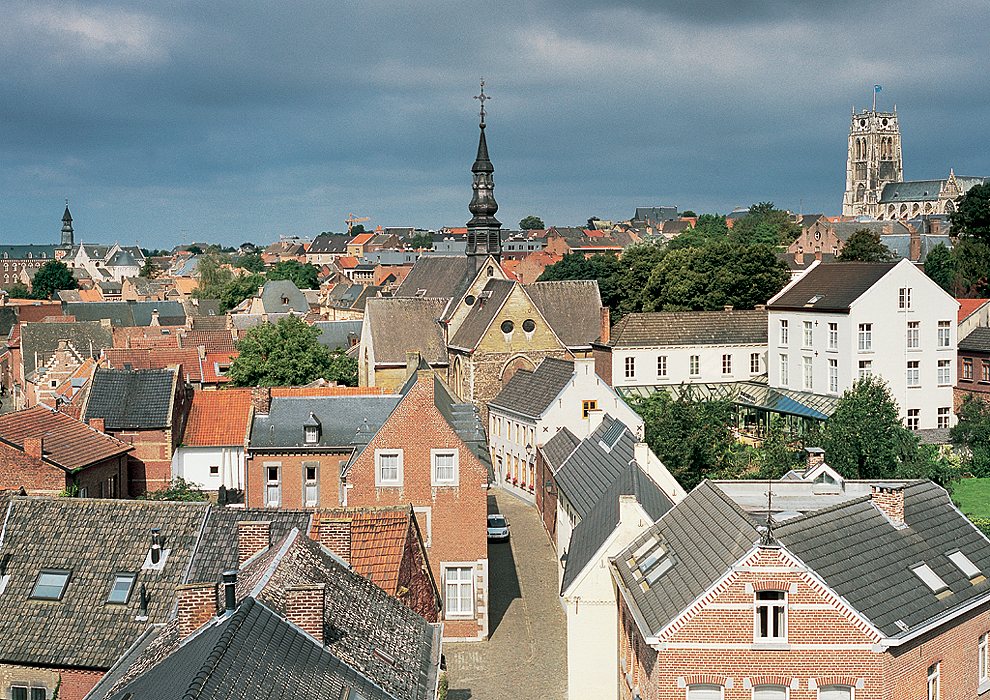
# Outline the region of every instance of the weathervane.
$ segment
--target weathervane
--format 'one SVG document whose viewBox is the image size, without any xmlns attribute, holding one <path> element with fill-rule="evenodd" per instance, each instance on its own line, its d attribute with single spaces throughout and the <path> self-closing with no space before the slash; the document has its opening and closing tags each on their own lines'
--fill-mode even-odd
<svg viewBox="0 0 990 700">
<path fill-rule="evenodd" d="M 492 99 L 492 96 L 486 96 L 484 92 L 485 81 L 482 77 L 481 82 L 481 90 L 480 95 L 474 97 L 474 99 L 478 99 L 481 104 L 480 114 L 482 126 L 485 122 L 485 101 Z"/>
<path fill-rule="evenodd" d="M 772 479 L 768 477 L 768 489 L 767 494 L 768 498 L 767 507 L 767 523 L 766 530 L 762 538 L 761 544 L 765 545 L 771 545 L 775 544 L 772 531 L 773 524 L 772 511 Z"/>
</svg>

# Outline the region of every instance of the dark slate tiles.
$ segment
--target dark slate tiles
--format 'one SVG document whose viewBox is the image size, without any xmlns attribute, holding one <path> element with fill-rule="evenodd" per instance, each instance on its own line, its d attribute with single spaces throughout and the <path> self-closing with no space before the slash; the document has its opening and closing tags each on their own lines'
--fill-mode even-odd
<svg viewBox="0 0 990 700">
<path fill-rule="evenodd" d="M 104 418 L 106 428 L 115 430 L 161 428 L 170 426 L 174 384 L 176 380 L 178 369 L 144 370 L 118 370 L 97 368 L 94 372 L 83 418 L 84 423 L 93 418 Z"/>
<path fill-rule="evenodd" d="M 490 401 L 489 405 L 536 419 L 544 413 L 572 378 L 574 373 L 574 362 L 550 357 L 543 359 L 534 372 L 522 369 L 517 371 L 494 399 Z"/>
</svg>

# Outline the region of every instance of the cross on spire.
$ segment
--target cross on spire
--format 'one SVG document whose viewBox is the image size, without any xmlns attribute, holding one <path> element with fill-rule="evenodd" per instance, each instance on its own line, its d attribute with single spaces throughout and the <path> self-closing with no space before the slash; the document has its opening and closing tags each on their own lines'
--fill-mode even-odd
<svg viewBox="0 0 990 700">
<path fill-rule="evenodd" d="M 492 96 L 486 96 L 484 92 L 485 81 L 482 77 L 481 82 L 481 89 L 480 94 L 473 98 L 479 100 L 481 104 L 480 113 L 481 120 L 481 124 L 484 125 L 485 121 L 485 101 L 492 99 Z"/>
</svg>

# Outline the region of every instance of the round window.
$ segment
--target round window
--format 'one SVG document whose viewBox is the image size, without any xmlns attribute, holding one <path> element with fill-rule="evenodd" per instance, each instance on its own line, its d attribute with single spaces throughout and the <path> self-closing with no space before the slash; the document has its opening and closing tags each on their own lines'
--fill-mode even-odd
<svg viewBox="0 0 990 700">
<path fill-rule="evenodd" d="M 475 303 L 476 299 L 474 295 L 469 295 L 465 297 L 465 302 L 468 306 L 472 306 Z"/>
<path fill-rule="evenodd" d="M 859 124 L 861 128 L 865 128 L 867 123 L 865 119 L 861 119 L 859 123 Z"/>
<path fill-rule="evenodd" d="M 511 320 L 507 320 L 502 322 L 501 327 L 502 332 L 506 334 L 512 333 L 514 329 L 514 325 Z"/>
<path fill-rule="evenodd" d="M 523 323 L 522 328 L 526 333 L 530 333 L 534 331 L 535 327 L 535 322 L 531 319 L 526 319 Z"/>
</svg>

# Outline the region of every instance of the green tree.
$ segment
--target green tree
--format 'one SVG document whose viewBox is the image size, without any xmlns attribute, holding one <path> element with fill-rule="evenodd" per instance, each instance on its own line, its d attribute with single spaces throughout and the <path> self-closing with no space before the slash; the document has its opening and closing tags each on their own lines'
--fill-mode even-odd
<svg viewBox="0 0 990 700">
<path fill-rule="evenodd" d="M 956 277 L 955 262 L 951 253 L 944 243 L 939 243 L 926 256 L 924 267 L 925 274 L 947 292 L 952 293 L 952 286 Z"/>
<path fill-rule="evenodd" d="M 642 312 L 646 300 L 644 290 L 653 270 L 664 257 L 666 251 L 658 245 L 649 243 L 639 243 L 629 247 L 624 252 L 612 276 L 614 293 L 615 298 L 607 301 L 603 296 L 603 305 L 608 306 L 613 314 L 611 319 L 614 324 L 628 313 Z"/>
<path fill-rule="evenodd" d="M 689 491 L 705 478 L 723 472 L 730 463 L 730 456 L 736 441 L 729 427 L 732 423 L 733 409 L 728 400 L 696 401 L 690 385 L 679 388 L 674 397 L 664 391 L 659 391 L 646 398 L 635 400 L 632 405 L 644 421 L 646 442 L 680 484 Z"/>
<path fill-rule="evenodd" d="M 990 293 L 990 240 L 969 236 L 959 238 L 952 251 L 955 274 L 951 288 L 954 296 L 965 297 L 982 297 Z"/>
<path fill-rule="evenodd" d="M 239 353 L 231 365 L 228 375 L 236 386 L 290 386 L 307 384 L 320 378 L 356 387 L 357 379 L 357 362 L 339 350 L 333 352 L 317 341 L 321 331 L 307 325 L 297 317 L 289 316 L 274 324 L 267 323 L 256 326 L 248 331 L 243 339 L 236 343 Z"/>
<path fill-rule="evenodd" d="M 597 254 L 586 258 L 582 253 L 570 253 L 562 256 L 561 260 L 554 264 L 546 267 L 536 281 L 581 280 L 597 280 L 603 305 L 611 307 L 618 303 L 619 298 L 616 286 L 617 275 L 620 268 L 619 259 L 613 254 Z"/>
<path fill-rule="evenodd" d="M 349 235 L 356 235 L 366 233 L 365 227 L 360 223 L 355 225 L 348 231 Z"/>
<path fill-rule="evenodd" d="M 953 235 L 959 238 L 971 237 L 986 241 L 990 239 L 990 183 L 972 186 L 967 192 L 957 199 L 957 210 L 949 215 Z"/>
<path fill-rule="evenodd" d="M 149 279 L 154 279 L 158 272 L 158 268 L 152 261 L 150 258 L 146 258 L 144 263 L 139 273 L 139 276 Z"/>
<path fill-rule="evenodd" d="M 793 222 L 789 213 L 784 210 L 776 209 L 772 202 L 761 202 L 751 206 L 747 215 L 735 221 L 729 233 L 729 240 L 735 243 L 747 245 L 787 246 L 801 234 L 801 227 Z"/>
<path fill-rule="evenodd" d="M 224 253 L 223 247 L 218 244 L 209 244 L 204 253 L 209 255 L 220 254 Z"/>
<path fill-rule="evenodd" d="M 990 477 L 990 404 L 970 393 L 965 396 L 958 413 L 958 423 L 950 429 L 950 441 L 964 452 L 963 468 L 975 477 L 984 478 Z"/>
<path fill-rule="evenodd" d="M 230 259 L 229 255 L 216 254 L 212 255 L 204 255 L 197 260 L 196 271 L 200 278 L 197 286 L 192 293 L 194 298 L 219 299 L 224 286 L 231 281 L 233 274 L 230 268 Z"/>
<path fill-rule="evenodd" d="M 18 282 L 8 287 L 6 291 L 11 299 L 30 299 L 34 297 L 31 292 L 25 284 Z"/>
<path fill-rule="evenodd" d="M 840 397 L 835 411 L 826 424 L 823 434 L 823 447 L 828 464 L 846 478 L 857 479 L 880 479 L 896 477 L 908 436 L 900 421 L 897 406 L 886 383 L 877 376 L 867 376 L 860 379 Z"/>
<path fill-rule="evenodd" d="M 853 232 L 845 242 L 836 260 L 844 262 L 852 261 L 871 262 L 888 262 L 893 260 L 894 256 L 888 247 L 881 242 L 881 235 L 864 227 Z"/>
<path fill-rule="evenodd" d="M 222 312 L 229 311 L 246 299 L 254 295 L 267 279 L 261 274 L 236 276 L 221 288 L 219 298 Z"/>
<path fill-rule="evenodd" d="M 181 477 L 175 477 L 169 486 L 153 491 L 146 491 L 137 499 L 142 500 L 169 501 L 199 502 L 208 500 L 208 495 L 201 490 L 200 485 L 185 480 Z"/>
<path fill-rule="evenodd" d="M 242 256 L 237 262 L 237 266 L 250 272 L 257 273 L 264 271 L 266 264 L 261 254 L 255 253 Z"/>
<path fill-rule="evenodd" d="M 409 243 L 411 247 L 418 250 L 421 249 L 432 249 L 434 245 L 433 236 L 428 233 L 424 232 L 422 233 L 417 233 L 411 237 Z"/>
<path fill-rule="evenodd" d="M 307 263 L 301 263 L 295 260 L 277 262 L 267 273 L 267 278 L 271 280 L 291 280 L 300 290 L 307 289 L 319 289 L 318 275 L 319 271 L 314 265 Z"/>
<path fill-rule="evenodd" d="M 190 255 L 200 255 L 204 252 L 197 244 L 192 244 L 186 249 Z"/>
<path fill-rule="evenodd" d="M 678 215 L 682 218 L 695 218 L 699 216 L 693 211 L 691 210 L 687 210 Z"/>
<path fill-rule="evenodd" d="M 39 299 L 50 299 L 55 291 L 66 289 L 70 290 L 76 289 L 78 285 L 69 268 L 62 262 L 58 260 L 50 260 L 38 268 L 32 281 L 33 297 Z"/>
<path fill-rule="evenodd" d="M 522 230 L 543 230 L 545 227 L 543 220 L 535 215 L 528 215 L 519 221 L 519 228 Z"/>
<path fill-rule="evenodd" d="M 668 247 L 672 249 L 691 247 L 701 247 L 712 244 L 728 242 L 729 238 L 729 231 L 725 216 L 714 214 L 703 214 L 697 218 L 695 226 L 689 228 L 672 240 Z"/>
</svg>

